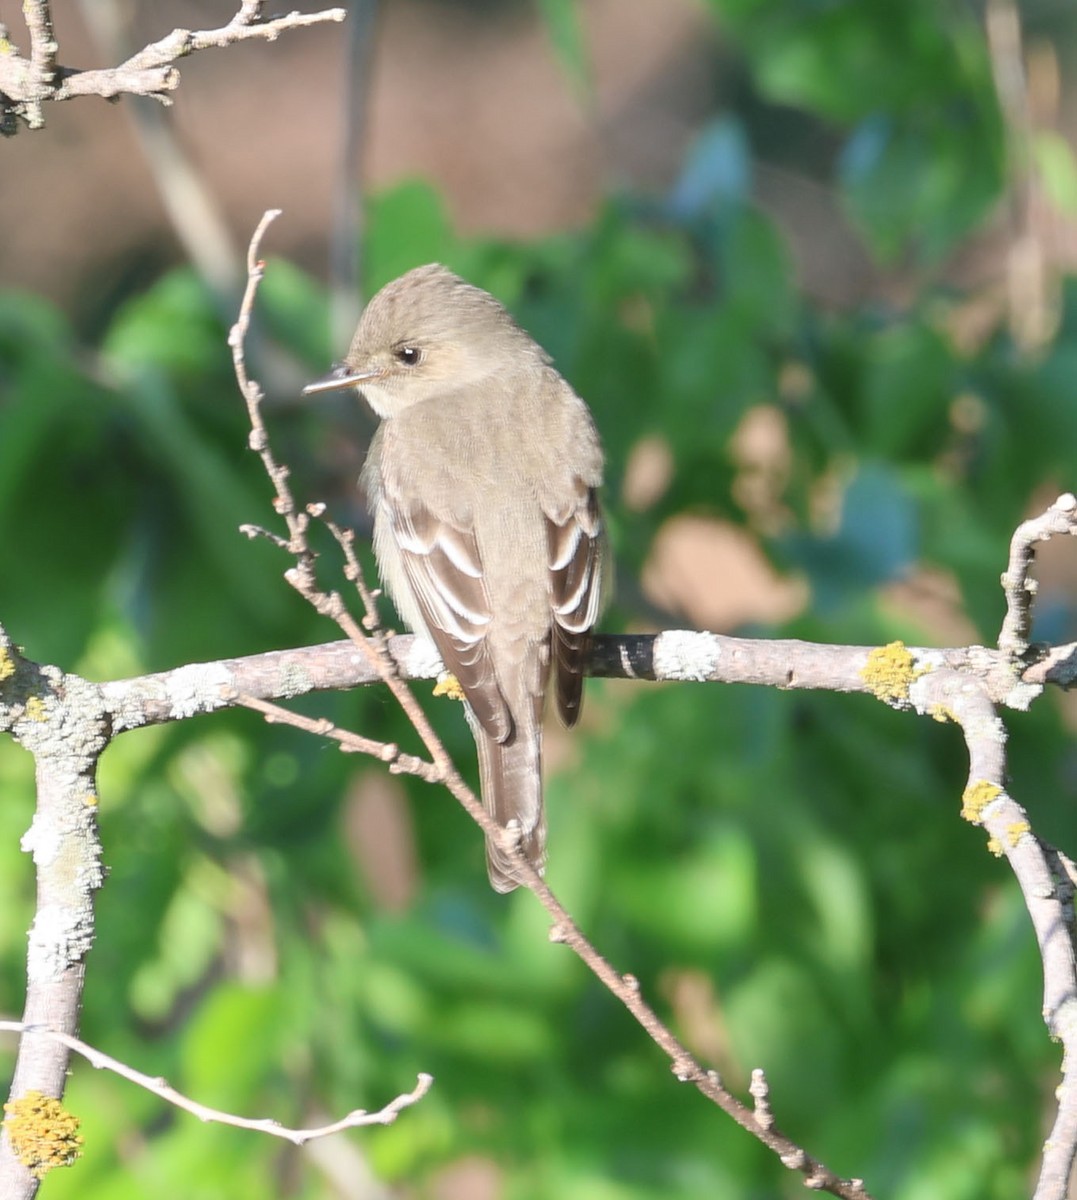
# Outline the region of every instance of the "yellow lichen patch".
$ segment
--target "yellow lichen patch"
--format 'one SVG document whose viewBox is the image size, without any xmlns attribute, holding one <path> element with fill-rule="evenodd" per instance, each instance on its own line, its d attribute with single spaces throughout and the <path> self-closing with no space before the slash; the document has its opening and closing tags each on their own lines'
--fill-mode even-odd
<svg viewBox="0 0 1077 1200">
<path fill-rule="evenodd" d="M 466 698 L 461 686 L 455 675 L 447 672 L 441 675 L 433 691 L 434 697 L 447 696 L 451 699 L 462 701 Z"/>
<path fill-rule="evenodd" d="M 84 805 L 88 807 L 96 807 L 98 803 L 98 796 L 94 793 L 91 792 L 84 795 L 82 798 Z"/>
<path fill-rule="evenodd" d="M 988 851 L 995 857 L 1002 857 L 1004 852 L 1001 844 L 997 838 L 993 836 L 988 839 L 987 846 Z"/>
<path fill-rule="evenodd" d="M 37 722 L 42 722 L 47 719 L 46 708 L 44 703 L 40 697 L 32 696 L 27 699 L 25 706 L 24 713 L 27 719 Z"/>
<path fill-rule="evenodd" d="M 41 1179 L 55 1167 L 72 1165 L 82 1153 L 83 1138 L 78 1133 L 79 1119 L 66 1111 L 60 1101 L 33 1089 L 19 1099 L 5 1104 L 4 1126 L 10 1143 L 17 1158 L 36 1178 Z"/>
<path fill-rule="evenodd" d="M 1001 788 L 984 780 L 980 780 L 968 786 L 963 793 L 961 815 L 966 820 L 974 824 L 979 824 L 982 819 L 982 815 L 987 806 L 1001 794 Z"/>
<path fill-rule="evenodd" d="M 1007 838 L 1011 847 L 1015 847 L 1023 835 L 1031 831 L 1031 825 L 1026 819 L 1009 824 L 1006 830 Z"/>
<path fill-rule="evenodd" d="M 901 640 L 872 650 L 860 674 L 870 692 L 883 702 L 902 703 L 907 702 L 909 688 L 914 679 L 920 674 L 915 668 L 913 656 Z"/>
<path fill-rule="evenodd" d="M 7 647 L 0 646 L 0 682 L 13 675 L 16 669 L 16 660 Z"/>
<path fill-rule="evenodd" d="M 947 705 L 940 703 L 934 703 L 928 710 L 928 715 L 934 720 L 940 723 L 956 723 L 956 718 L 952 710 Z"/>
</svg>

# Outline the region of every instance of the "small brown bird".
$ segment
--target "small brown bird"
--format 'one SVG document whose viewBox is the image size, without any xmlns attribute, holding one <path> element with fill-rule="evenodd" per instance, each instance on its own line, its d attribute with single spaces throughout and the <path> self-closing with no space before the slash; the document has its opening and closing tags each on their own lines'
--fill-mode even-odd
<svg viewBox="0 0 1077 1200">
<path fill-rule="evenodd" d="M 304 393 L 356 387 L 381 419 L 360 477 L 374 514 L 374 548 L 380 572 L 401 616 L 415 633 L 428 636 L 461 686 L 478 750 L 483 804 L 501 827 L 517 822 L 522 850 L 537 870 L 544 866 L 546 833 L 541 776 L 541 725 L 545 690 L 552 665 L 558 712 L 568 727 L 579 718 L 585 661 L 603 590 L 604 534 L 597 496 L 604 460 L 591 414 L 536 342 L 517 326 L 498 300 L 435 263 L 408 272 L 379 291 L 365 309 L 344 363 Z M 522 882 L 499 843 L 487 838 L 487 862 L 492 887 L 507 893 Z"/>
</svg>

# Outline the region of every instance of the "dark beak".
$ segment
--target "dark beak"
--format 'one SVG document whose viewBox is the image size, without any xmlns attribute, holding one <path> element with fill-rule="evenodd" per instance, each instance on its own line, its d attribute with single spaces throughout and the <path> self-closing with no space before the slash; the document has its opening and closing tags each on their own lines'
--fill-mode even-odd
<svg viewBox="0 0 1077 1200">
<path fill-rule="evenodd" d="M 376 368 L 363 371 L 349 369 L 345 364 L 338 364 L 328 374 L 304 387 L 302 393 L 305 396 L 313 395 L 360 386 L 365 382 L 382 377 L 384 372 Z"/>
</svg>

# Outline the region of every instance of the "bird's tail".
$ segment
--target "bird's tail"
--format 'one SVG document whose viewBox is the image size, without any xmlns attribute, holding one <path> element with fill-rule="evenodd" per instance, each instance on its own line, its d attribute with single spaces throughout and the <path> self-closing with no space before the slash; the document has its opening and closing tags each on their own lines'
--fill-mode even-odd
<svg viewBox="0 0 1077 1200">
<path fill-rule="evenodd" d="M 472 719 L 471 723 L 477 744 L 482 798 L 487 811 L 502 829 L 515 820 L 520 830 L 520 849 L 534 868 L 541 874 L 545 864 L 546 825 L 543 805 L 541 752 L 542 730 L 538 721 L 518 722 L 508 740 L 498 743 Z M 501 893 L 512 891 L 523 882 L 508 856 L 495 840 L 488 837 L 486 843 L 487 867 L 492 888 Z"/>
</svg>

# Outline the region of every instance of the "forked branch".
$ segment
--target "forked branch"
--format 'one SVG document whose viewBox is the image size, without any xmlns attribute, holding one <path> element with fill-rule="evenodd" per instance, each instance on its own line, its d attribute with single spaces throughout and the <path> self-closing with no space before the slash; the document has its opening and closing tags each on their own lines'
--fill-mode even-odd
<svg viewBox="0 0 1077 1200">
<path fill-rule="evenodd" d="M 308 14 L 298 12 L 263 20 L 261 0 L 244 0 L 233 17 L 221 28 L 203 30 L 177 29 L 113 67 L 86 71 L 65 67 L 59 63 L 60 48 L 54 36 L 50 0 L 25 0 L 22 6 L 30 48 L 28 55 L 20 54 L 8 30 L 0 25 L 0 133 L 12 134 L 18 129 L 16 117 L 32 130 L 44 127 L 44 104 L 91 95 L 113 100 L 125 95 L 149 96 L 163 104 L 171 104 L 171 93 L 179 86 L 180 76 L 175 62 L 199 50 L 225 47 L 250 39 L 274 40 L 288 30 L 329 22 L 343 22 L 348 12 L 343 6 Z"/>
</svg>

